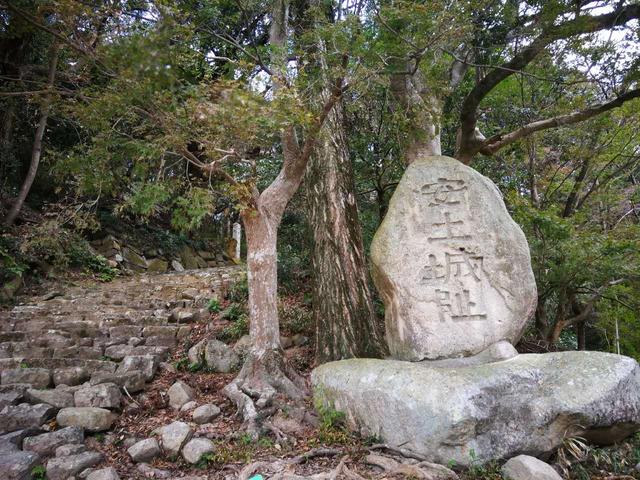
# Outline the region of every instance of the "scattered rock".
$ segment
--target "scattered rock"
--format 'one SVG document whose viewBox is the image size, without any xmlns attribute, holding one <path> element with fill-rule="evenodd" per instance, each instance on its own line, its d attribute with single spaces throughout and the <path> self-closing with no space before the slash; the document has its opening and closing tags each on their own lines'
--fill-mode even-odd
<svg viewBox="0 0 640 480">
<path fill-rule="evenodd" d="M 233 348 L 234 352 L 242 359 L 246 357 L 249 352 L 251 345 L 251 340 L 249 335 L 243 335 L 235 344 Z"/>
<path fill-rule="evenodd" d="M 68 444 L 58 447 L 55 451 L 55 457 L 63 457 L 77 454 L 85 452 L 87 449 L 84 444 Z"/>
<path fill-rule="evenodd" d="M 9 405 L 5 406 L 0 413 L 0 432 L 10 432 L 31 427 L 39 427 L 49 420 L 54 417 L 57 409 L 48 404 L 40 404 L 32 405 L 25 403 L 13 406 Z"/>
<path fill-rule="evenodd" d="M 38 428 L 30 428 L 26 429 L 20 430 L 1 435 L 0 436 L 0 454 L 15 451 L 22 449 L 24 440 L 30 436 L 37 435 L 43 432 Z"/>
<path fill-rule="evenodd" d="M 177 421 L 165 426 L 160 429 L 161 442 L 163 450 L 171 455 L 178 455 L 184 444 L 192 437 L 192 429 L 185 423 Z"/>
<path fill-rule="evenodd" d="M 548 453 L 561 445 L 565 435 L 577 435 L 599 444 L 609 444 L 621 440 L 640 427 L 640 368 L 635 360 L 627 357 L 598 352 L 571 351 L 545 354 L 523 354 L 505 361 L 459 368 L 431 368 L 423 363 L 367 359 L 352 359 L 324 364 L 313 371 L 312 380 L 317 401 L 344 413 L 349 425 L 365 435 L 375 435 L 392 446 L 400 445 L 423 455 L 431 462 L 447 464 L 451 459 L 460 465 L 468 465 L 472 458 L 469 452 L 473 449 L 478 462 L 506 458 L 524 451 L 537 455 Z"/>
<path fill-rule="evenodd" d="M 196 401 L 192 401 L 185 403 L 180 409 L 181 412 L 187 412 L 197 408 L 198 405 Z"/>
<path fill-rule="evenodd" d="M 82 384 L 84 382 L 89 379 L 89 374 L 85 368 L 79 367 L 70 367 L 68 368 L 59 368 L 53 370 L 53 381 L 55 386 L 62 385 L 73 386 Z"/>
<path fill-rule="evenodd" d="M 156 468 L 152 467 L 145 463 L 141 463 L 137 466 L 137 470 L 144 476 L 148 478 L 159 479 L 163 479 L 168 478 L 172 475 L 169 471 Z"/>
<path fill-rule="evenodd" d="M 188 385 L 181 381 L 177 381 L 169 388 L 168 392 L 169 399 L 169 405 L 178 411 L 184 404 L 193 400 L 195 396 L 193 389 Z"/>
<path fill-rule="evenodd" d="M 11 384 L 30 384 L 33 388 L 42 389 L 48 388 L 51 384 L 52 379 L 50 370 L 43 368 L 16 368 L 3 370 L 0 375 L 2 385 Z"/>
<path fill-rule="evenodd" d="M 47 480 L 66 480 L 88 468 L 98 464 L 104 459 L 101 453 L 90 451 L 64 457 L 58 457 L 50 459 L 47 463 L 46 470 Z"/>
<path fill-rule="evenodd" d="M 291 339 L 293 343 L 296 347 L 299 347 L 305 345 L 309 342 L 309 338 L 301 334 L 295 334 Z"/>
<path fill-rule="evenodd" d="M 193 421 L 198 424 L 208 423 L 213 419 L 219 415 L 221 411 L 216 405 L 212 404 L 205 404 L 195 409 L 192 414 Z"/>
<path fill-rule="evenodd" d="M 199 462 L 203 455 L 214 452 L 215 446 L 211 440 L 203 438 L 194 438 L 185 445 L 182 450 L 182 456 L 188 463 L 194 464 Z"/>
<path fill-rule="evenodd" d="M 86 478 L 86 480 L 121 480 L 116 470 L 112 467 L 102 469 L 93 471 Z"/>
<path fill-rule="evenodd" d="M 146 381 L 150 381 L 157 371 L 159 363 L 158 357 L 151 355 L 141 355 L 139 356 L 128 356 L 124 358 L 118 367 L 116 373 L 120 374 L 132 371 L 141 372 L 145 380 Z"/>
<path fill-rule="evenodd" d="M 204 356 L 206 345 L 207 340 L 202 340 L 197 343 L 188 350 L 188 359 L 191 364 L 202 364 L 204 361 Z"/>
<path fill-rule="evenodd" d="M 502 472 L 506 480 L 562 480 L 561 476 L 548 464 L 534 457 L 526 455 L 521 455 L 512 458 L 505 463 L 502 468 Z"/>
<path fill-rule="evenodd" d="M 24 398 L 26 392 L 30 385 L 14 384 L 8 385 L 0 385 L 0 410 L 8 405 L 16 405 L 20 403 Z"/>
<path fill-rule="evenodd" d="M 39 455 L 31 452 L 15 451 L 11 452 L 4 452 L 0 454 L 0 472 L 2 472 L 2 478 L 8 480 L 28 480 L 32 478 L 31 473 L 32 470 L 41 463 Z"/>
<path fill-rule="evenodd" d="M 147 438 L 149 439 L 142 440 L 136 443 L 127 450 L 133 461 L 139 463 L 144 462 L 148 462 L 160 455 L 161 451 L 158 443 L 155 438 Z"/>
<path fill-rule="evenodd" d="M 182 264 L 177 260 L 172 260 L 171 262 L 171 266 L 173 269 L 174 270 L 178 272 L 182 272 L 185 270 Z"/>
<path fill-rule="evenodd" d="M 76 407 L 95 407 L 111 409 L 115 409 L 120 407 L 122 400 L 122 395 L 118 386 L 113 383 L 103 383 L 83 388 L 76 391 L 74 397 Z"/>
<path fill-rule="evenodd" d="M 145 386 L 145 378 L 141 371 L 133 370 L 121 373 L 96 372 L 91 376 L 90 385 L 97 385 L 107 383 L 113 383 L 124 389 L 131 394 L 131 393 L 135 393 L 143 390 Z"/>
<path fill-rule="evenodd" d="M 213 339 L 206 342 L 205 353 L 205 361 L 208 367 L 215 372 L 226 373 L 232 372 L 238 368 L 240 364 L 240 360 L 237 354 L 232 349 L 222 342 Z"/>
<path fill-rule="evenodd" d="M 25 396 L 30 403 L 45 403 L 53 406 L 57 408 L 74 407 L 74 398 L 73 393 L 63 389 L 44 390 L 28 389 Z"/>
<path fill-rule="evenodd" d="M 147 267 L 147 272 L 158 273 L 163 273 L 167 271 L 169 267 L 168 262 L 162 259 L 158 258 L 154 258 L 148 262 Z"/>
<path fill-rule="evenodd" d="M 117 417 L 108 410 L 102 408 L 92 407 L 75 407 L 71 408 L 65 408 L 60 411 L 57 416 L 57 421 L 60 426 L 76 426 L 81 427 L 91 432 L 98 432 L 108 430 L 111 426 Z"/>
<path fill-rule="evenodd" d="M 32 436 L 24 439 L 23 446 L 24 450 L 36 453 L 42 456 L 48 456 L 53 455 L 57 448 L 69 444 L 81 444 L 84 440 L 84 436 L 83 429 L 78 427 L 67 427 L 52 432 L 46 433 L 36 436 Z"/>
</svg>

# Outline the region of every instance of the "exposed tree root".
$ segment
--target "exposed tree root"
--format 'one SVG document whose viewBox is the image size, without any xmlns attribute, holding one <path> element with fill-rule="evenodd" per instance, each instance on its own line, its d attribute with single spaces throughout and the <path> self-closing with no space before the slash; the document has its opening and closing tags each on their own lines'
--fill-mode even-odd
<svg viewBox="0 0 640 480">
<path fill-rule="evenodd" d="M 290 459 L 277 460 L 271 463 L 265 462 L 255 462 L 244 467 L 238 476 L 238 480 L 246 480 L 259 471 L 264 474 L 269 471 L 271 480 L 336 480 L 339 478 L 345 478 L 348 480 L 365 480 L 363 477 L 349 469 L 346 465 L 348 456 L 343 457 L 337 467 L 328 472 L 323 472 L 312 475 L 301 476 L 294 473 L 293 468 L 295 465 L 303 463 L 314 457 L 323 456 L 334 456 L 344 452 L 340 449 L 319 448 Z"/>
<path fill-rule="evenodd" d="M 260 353 L 251 352 L 247 357 L 241 370 L 238 375 L 223 391 L 226 396 L 235 403 L 239 415 L 243 418 L 245 431 L 254 439 L 258 439 L 265 429 L 273 432 L 279 438 L 283 435 L 272 426 L 266 425 L 264 420 L 277 411 L 276 400 L 302 401 L 309 392 L 303 378 L 298 375 L 288 364 L 280 351 L 270 350 Z"/>
</svg>

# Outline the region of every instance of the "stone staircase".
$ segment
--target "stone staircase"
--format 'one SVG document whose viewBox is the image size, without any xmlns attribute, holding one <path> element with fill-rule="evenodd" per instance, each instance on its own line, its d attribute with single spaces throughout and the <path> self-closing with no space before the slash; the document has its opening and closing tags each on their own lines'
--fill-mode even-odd
<svg viewBox="0 0 640 480">
<path fill-rule="evenodd" d="M 78 430 L 94 432 L 109 429 L 122 403 L 122 398 L 144 389 L 146 383 L 152 380 L 161 362 L 167 359 L 172 349 L 189 336 L 193 323 L 208 319 L 207 304 L 211 298 L 219 298 L 242 275 L 243 267 L 232 266 L 157 274 L 148 274 L 119 278 L 110 283 L 62 289 L 0 313 L 0 469 L 11 467 L 8 478 L 29 478 L 31 469 L 56 452 L 54 448 L 36 449 L 29 446 L 44 443 L 32 440 L 44 435 L 61 434 L 58 447 L 66 444 L 64 431 L 72 428 L 76 439 Z M 95 452 L 76 452 L 58 464 L 87 467 L 77 456 L 96 459 Z M 69 478 L 80 473 L 77 466 L 74 471 L 50 472 L 47 477 Z M 62 429 L 47 433 L 54 418 Z M 74 449 L 62 449 L 62 454 Z"/>
</svg>

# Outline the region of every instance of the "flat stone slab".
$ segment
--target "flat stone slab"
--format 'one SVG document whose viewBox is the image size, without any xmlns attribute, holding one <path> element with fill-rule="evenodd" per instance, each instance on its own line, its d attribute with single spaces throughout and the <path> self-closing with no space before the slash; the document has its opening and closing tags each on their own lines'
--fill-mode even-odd
<svg viewBox="0 0 640 480">
<path fill-rule="evenodd" d="M 312 380 L 316 401 L 344 413 L 349 426 L 366 436 L 375 436 L 392 445 L 415 451 L 436 463 L 446 464 L 452 460 L 461 465 L 468 465 L 474 457 L 480 462 L 510 457 L 525 452 L 531 455 L 550 453 L 560 446 L 565 435 L 580 436 L 600 445 L 613 443 L 640 429 L 640 368 L 635 360 L 628 357 L 598 352 L 562 352 L 543 354 L 527 354 L 494 363 L 453 368 L 431 367 L 422 362 L 406 362 L 390 360 L 352 359 L 324 364 L 313 371 Z"/>
<path fill-rule="evenodd" d="M 385 305 L 386 338 L 392 357 L 402 360 L 431 360 L 474 355 L 503 339 L 516 344 L 536 308 L 537 294 L 527 241 L 519 226 L 512 220 L 494 183 L 473 169 L 452 158 L 441 156 L 431 156 L 418 159 L 407 168 L 390 202 L 388 211 L 371 244 L 372 276 Z"/>
</svg>

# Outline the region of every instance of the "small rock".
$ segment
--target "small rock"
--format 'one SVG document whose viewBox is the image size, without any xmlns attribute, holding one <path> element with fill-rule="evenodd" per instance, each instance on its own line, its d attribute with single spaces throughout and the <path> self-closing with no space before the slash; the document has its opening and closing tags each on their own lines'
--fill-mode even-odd
<svg viewBox="0 0 640 480">
<path fill-rule="evenodd" d="M 71 444 L 81 444 L 84 440 L 84 434 L 82 428 L 76 427 L 67 427 L 51 432 L 36 436 L 25 438 L 23 444 L 23 450 L 33 452 L 43 456 L 49 456 L 53 454 L 59 446 Z"/>
<path fill-rule="evenodd" d="M 119 408 L 122 401 L 122 395 L 118 386 L 113 383 L 103 383 L 83 388 L 76 391 L 74 396 L 75 406 L 80 407 L 95 407 L 111 409 Z"/>
<path fill-rule="evenodd" d="M 200 364 L 204 362 L 204 357 L 206 345 L 206 340 L 202 340 L 197 343 L 188 350 L 188 359 L 191 364 Z"/>
<path fill-rule="evenodd" d="M 196 401 L 191 401 L 186 403 L 180 408 L 181 413 L 182 412 L 186 412 L 194 409 L 197 408 L 198 405 Z"/>
<path fill-rule="evenodd" d="M 296 334 L 291 339 L 294 345 L 298 347 L 307 344 L 309 340 L 309 338 L 301 334 Z"/>
<path fill-rule="evenodd" d="M 137 470 L 144 476 L 148 478 L 160 479 L 169 478 L 172 474 L 168 471 L 152 467 L 146 463 L 141 463 L 137 466 Z"/>
<path fill-rule="evenodd" d="M 183 266 L 179 261 L 175 260 L 174 259 L 171 263 L 172 269 L 178 272 L 182 272 L 185 270 Z"/>
<path fill-rule="evenodd" d="M 103 460 L 102 454 L 93 451 L 89 451 L 78 454 L 62 457 L 57 457 L 52 459 L 47 462 L 46 473 L 48 480 L 65 480 L 99 463 Z"/>
<path fill-rule="evenodd" d="M 53 369 L 53 382 L 55 386 L 62 385 L 73 386 L 82 384 L 84 382 L 89 379 L 89 374 L 86 369 L 79 367 L 71 367 L 67 368 Z"/>
<path fill-rule="evenodd" d="M 9 384 L 30 384 L 34 388 L 44 389 L 50 386 L 52 379 L 50 370 L 43 368 L 16 368 L 1 371 L 0 377 L 2 385 Z"/>
<path fill-rule="evenodd" d="M 160 431 L 162 446 L 163 450 L 171 455 L 178 455 L 184 444 L 192 437 L 192 429 L 185 423 L 177 421 L 161 428 Z"/>
<path fill-rule="evenodd" d="M 233 348 L 234 352 L 242 359 L 246 357 L 249 352 L 251 345 L 251 340 L 249 335 L 243 335 L 235 344 Z"/>
<path fill-rule="evenodd" d="M 548 464 L 534 457 L 526 455 L 519 455 L 508 460 L 502 467 L 502 472 L 506 480 L 562 480 L 561 476 Z"/>
<path fill-rule="evenodd" d="M 10 385 L 4 385 L 0 386 L 0 410 L 8 405 L 16 405 L 22 402 L 29 385 L 14 384 Z"/>
<path fill-rule="evenodd" d="M 240 364 L 240 360 L 237 354 L 223 342 L 214 339 L 208 341 L 205 348 L 205 360 L 208 367 L 214 371 L 224 373 L 228 373 L 238 368 Z"/>
<path fill-rule="evenodd" d="M 0 413 L 0 432 L 10 432 L 31 427 L 39 427 L 55 416 L 56 408 L 44 403 L 42 404 L 30 405 L 26 403 L 13 406 L 9 405 L 4 407 Z"/>
<path fill-rule="evenodd" d="M 31 473 L 32 469 L 41 463 L 40 460 L 40 456 L 34 453 L 15 450 L 17 451 L 9 452 L 0 454 L 0 472 L 2 472 L 2 478 L 8 480 L 26 480 L 32 478 Z"/>
<path fill-rule="evenodd" d="M 197 289 L 193 288 L 189 288 L 181 293 L 181 298 L 187 300 L 197 300 L 195 299 L 199 297 L 199 292 Z"/>
<path fill-rule="evenodd" d="M 133 461 L 138 463 L 151 461 L 161 453 L 159 445 L 155 438 L 149 438 L 138 442 L 132 446 L 127 450 Z"/>
<path fill-rule="evenodd" d="M 57 408 L 74 407 L 74 398 L 71 392 L 62 389 L 48 390 L 28 389 L 25 395 L 26 399 L 31 403 L 45 403 L 53 406 Z"/>
<path fill-rule="evenodd" d="M 132 337 L 128 339 L 127 343 L 129 346 L 136 347 L 141 345 L 144 344 L 144 339 L 143 339 L 139 337 Z"/>
<path fill-rule="evenodd" d="M 119 345 L 114 345 L 110 346 L 105 349 L 104 355 L 114 360 L 119 361 L 123 360 L 127 356 L 131 354 L 134 347 L 130 345 L 117 344 Z"/>
<path fill-rule="evenodd" d="M 280 338 L 280 342 L 282 349 L 287 349 L 293 346 L 293 342 L 291 338 L 290 337 L 282 336 L 281 334 Z"/>
<path fill-rule="evenodd" d="M 142 373 L 145 381 L 150 381 L 157 371 L 159 363 L 158 357 L 151 355 L 141 355 L 137 356 L 128 356 L 123 359 L 115 372 L 119 374 L 132 371 L 138 371 Z"/>
<path fill-rule="evenodd" d="M 198 424 L 202 424 L 209 423 L 211 420 L 219 415 L 221 411 L 220 408 L 213 404 L 206 404 L 196 408 L 193 412 L 192 417 L 194 422 Z"/>
<path fill-rule="evenodd" d="M 86 478 L 86 480 L 121 480 L 116 470 L 112 467 L 102 469 L 93 471 Z"/>
<path fill-rule="evenodd" d="M 145 385 L 145 378 L 141 371 L 132 370 L 127 372 L 121 373 L 96 372 L 91 376 L 90 385 L 97 385 L 105 383 L 113 383 L 124 389 L 130 393 L 135 393 L 143 390 Z"/>
<path fill-rule="evenodd" d="M 37 428 L 29 428 L 27 429 L 19 430 L 5 434 L 0 435 L 0 454 L 13 452 L 22 449 L 24 440 L 29 437 L 43 432 Z"/>
<path fill-rule="evenodd" d="M 85 452 L 87 449 L 84 444 L 68 444 L 58 447 L 55 451 L 55 457 L 64 457 L 81 453 Z"/>
<path fill-rule="evenodd" d="M 199 462 L 202 456 L 208 453 L 212 453 L 215 449 L 214 443 L 211 440 L 203 438 L 194 438 L 185 445 L 182 450 L 182 455 L 184 459 L 188 462 L 192 464 Z"/>
<path fill-rule="evenodd" d="M 57 421 L 60 426 L 78 426 L 92 432 L 98 432 L 108 430 L 116 419 L 116 415 L 112 414 L 109 410 L 95 407 L 73 407 L 60 410 L 57 416 Z"/>
<path fill-rule="evenodd" d="M 101 468 L 100 470 L 96 470 L 87 475 L 87 480 L 120 480 L 120 477 L 116 471 L 116 469 L 112 467 L 107 468 Z"/>
<path fill-rule="evenodd" d="M 169 403 L 171 407 L 178 410 L 186 403 L 193 400 L 195 396 L 193 389 L 188 385 L 181 381 L 177 381 L 170 387 L 168 391 L 169 399 Z"/>
</svg>

